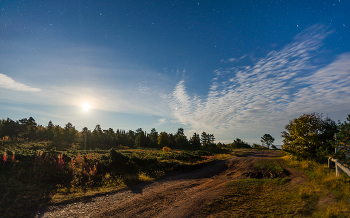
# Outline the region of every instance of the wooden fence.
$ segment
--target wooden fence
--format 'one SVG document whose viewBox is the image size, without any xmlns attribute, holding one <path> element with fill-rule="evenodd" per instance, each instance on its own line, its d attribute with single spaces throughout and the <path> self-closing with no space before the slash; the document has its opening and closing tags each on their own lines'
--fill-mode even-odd
<svg viewBox="0 0 350 218">
<path fill-rule="evenodd" d="M 342 171 L 348 175 L 350 178 L 350 169 L 342 165 L 342 163 L 340 163 L 338 159 L 329 158 L 328 161 L 328 166 L 329 168 L 333 168 L 333 163 L 334 161 L 336 172 L 336 176 L 339 176 L 340 175 L 340 171 Z"/>
</svg>

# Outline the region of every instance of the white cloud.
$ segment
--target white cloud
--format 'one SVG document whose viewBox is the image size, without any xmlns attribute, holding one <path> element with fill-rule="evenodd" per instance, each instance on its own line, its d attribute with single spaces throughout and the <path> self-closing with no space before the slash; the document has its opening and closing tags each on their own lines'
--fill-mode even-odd
<svg viewBox="0 0 350 218">
<path fill-rule="evenodd" d="M 239 58 L 229 58 L 225 60 L 224 59 L 219 62 L 223 63 L 237 62 L 240 61 L 242 59 L 246 58 L 248 55 L 244 55 Z"/>
<path fill-rule="evenodd" d="M 162 118 L 158 120 L 158 125 L 160 124 L 164 124 L 168 122 L 167 121 L 166 118 Z"/>
<path fill-rule="evenodd" d="M 38 88 L 34 88 L 21 83 L 17 82 L 10 77 L 6 76 L 8 75 L 2 74 L 0 72 L 0 88 L 3 88 L 16 91 L 33 92 L 37 92 L 42 91 Z"/>
<path fill-rule="evenodd" d="M 345 115 L 350 109 L 350 54 L 342 54 L 332 63 L 322 68 L 311 64 L 314 54 L 322 44 L 322 40 L 331 33 L 322 26 L 316 25 L 306 30 L 295 37 L 293 42 L 285 46 L 282 50 L 270 52 L 267 56 L 256 61 L 252 66 L 232 67 L 225 70 L 217 70 L 213 73 L 217 76 L 213 80 L 207 97 L 203 100 L 196 96 L 191 96 L 186 90 L 184 79 L 178 83 L 173 92 L 170 104 L 173 109 L 173 116 L 181 123 L 192 127 L 194 131 L 216 131 L 225 134 L 235 132 L 240 133 L 269 131 L 281 132 L 284 126 L 289 120 L 306 113 L 314 112 L 327 113 L 337 113 L 340 109 Z"/>
</svg>

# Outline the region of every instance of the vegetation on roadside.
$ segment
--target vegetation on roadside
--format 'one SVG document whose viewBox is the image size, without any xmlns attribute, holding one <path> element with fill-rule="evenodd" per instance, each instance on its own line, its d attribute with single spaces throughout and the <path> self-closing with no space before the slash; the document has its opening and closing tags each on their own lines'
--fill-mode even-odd
<svg viewBox="0 0 350 218">
<path fill-rule="evenodd" d="M 267 145 L 268 150 L 270 145 L 273 146 L 273 142 L 276 140 L 269 134 L 265 134 L 261 137 L 261 141 L 264 146 L 264 144 Z"/>
<path fill-rule="evenodd" d="M 334 171 L 324 164 L 329 156 L 337 157 L 345 164 L 349 165 L 350 161 L 349 157 L 350 151 L 350 114 L 347 119 L 349 122 L 339 123 L 338 125 L 328 117 L 324 119 L 321 114 L 315 113 L 301 115 L 299 118 L 291 120 L 285 127 L 286 131 L 282 131 L 283 143 L 282 149 L 287 155 L 281 158 L 273 160 L 269 159 L 263 159 L 255 163 L 254 167 L 258 172 L 243 174 L 250 178 L 229 182 L 225 190 L 224 194 L 214 201 L 207 204 L 204 208 L 205 213 L 213 217 L 350 217 L 350 212 L 349 202 L 350 196 L 350 178 L 343 174 L 337 178 Z M 305 180 L 293 185 L 285 176 L 285 174 L 279 173 L 284 171 L 285 166 L 293 167 L 302 171 L 309 177 Z M 262 137 L 262 142 L 267 144 L 274 139 L 266 136 Z M 334 147 L 339 149 L 336 155 Z M 337 134 L 337 139 L 333 136 Z"/>
<path fill-rule="evenodd" d="M 282 149 L 292 154 L 300 159 L 311 159 L 315 160 L 319 162 L 325 162 L 330 155 L 334 155 L 335 148 L 336 142 L 334 136 L 339 130 L 341 126 L 339 123 L 338 127 L 335 122 L 329 118 L 323 118 L 322 114 L 314 113 L 309 114 L 305 114 L 301 116 L 290 121 L 285 127 L 286 131 L 282 131 L 283 143 Z M 350 134 L 350 132 L 346 134 Z"/>
<path fill-rule="evenodd" d="M 287 166 L 299 169 L 305 172 L 310 177 L 300 184 L 293 184 L 285 177 L 254 179 L 250 178 L 232 181 L 228 183 L 222 195 L 212 202 L 206 204 L 203 208 L 205 214 L 214 217 L 319 217 L 350 217 L 350 211 L 349 203 L 350 195 L 350 179 L 344 175 L 338 178 L 335 175 L 334 170 L 328 169 L 326 165 L 320 164 L 314 161 L 306 160 L 301 161 L 288 155 L 272 161 L 266 159 L 256 163 L 255 167 L 261 170 L 265 169 L 269 169 L 275 172 L 279 171 Z"/>
<path fill-rule="evenodd" d="M 170 172 L 181 170 L 193 170 L 215 160 L 224 159 L 230 156 L 229 151 L 224 149 L 217 153 L 213 151 L 201 150 L 192 151 L 184 150 L 171 150 L 170 148 L 156 149 L 142 148 L 144 149 L 130 149 L 118 150 L 114 149 L 104 150 L 93 150 L 87 151 L 70 149 L 70 150 L 59 151 L 52 149 L 46 143 L 32 143 L 28 144 L 18 144 L 0 154 L 0 191 L 2 194 L 0 197 L 0 217 L 31 217 L 33 213 L 41 207 L 51 203 L 57 203 L 65 201 L 93 195 L 99 193 L 111 192 L 140 182 L 150 181 L 163 176 Z"/>
</svg>

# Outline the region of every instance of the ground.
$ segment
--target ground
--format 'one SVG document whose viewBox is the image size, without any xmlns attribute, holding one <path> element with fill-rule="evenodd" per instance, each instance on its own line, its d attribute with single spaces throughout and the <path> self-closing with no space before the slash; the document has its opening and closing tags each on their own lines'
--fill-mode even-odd
<svg viewBox="0 0 350 218">
<path fill-rule="evenodd" d="M 178 172 L 153 182 L 140 184 L 121 190 L 115 193 L 92 197 L 78 202 L 49 206 L 39 213 L 35 214 L 37 218 L 42 217 L 141 217 L 199 217 L 206 216 L 203 212 L 203 206 L 208 202 L 212 201 L 224 192 L 226 184 L 231 181 L 249 177 L 253 177 L 258 178 L 260 175 L 254 170 L 253 163 L 262 158 L 269 158 L 281 156 L 281 152 L 277 151 L 251 150 L 248 154 L 213 163 L 212 165 L 188 173 Z M 286 175 L 290 180 L 289 185 L 293 185 L 302 183 L 308 178 L 305 174 L 295 169 L 287 168 Z"/>
</svg>

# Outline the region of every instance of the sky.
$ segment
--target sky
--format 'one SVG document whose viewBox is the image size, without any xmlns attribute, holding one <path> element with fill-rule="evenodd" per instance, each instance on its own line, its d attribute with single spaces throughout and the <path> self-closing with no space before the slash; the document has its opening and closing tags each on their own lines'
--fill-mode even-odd
<svg viewBox="0 0 350 218">
<path fill-rule="evenodd" d="M 275 144 L 282 145 L 281 133 L 290 120 L 307 113 L 317 112 L 336 121 L 344 121 L 350 111 L 350 0 L 275 1 L 207 1 L 129 0 L 107 1 L 66 0 L 58 1 L 44 0 L 28 1 L 20 0 L 16 1 L 2 0 L 0 4 L 0 118 L 16 120 L 33 117 L 37 123 L 46 126 L 50 120 L 56 125 L 63 127 L 70 121 L 80 132 L 84 126 L 93 130 L 98 123 L 104 129 L 134 130 L 141 128 L 148 133 L 153 127 L 159 132 L 176 133 L 178 128 L 183 128 L 188 138 L 195 132 L 214 134 L 217 142 L 231 143 L 234 139 L 239 138 L 249 143 L 259 143 L 263 134 L 270 134 L 276 139 Z M 83 105 L 89 105 L 89 110 L 84 110 Z"/>
</svg>

